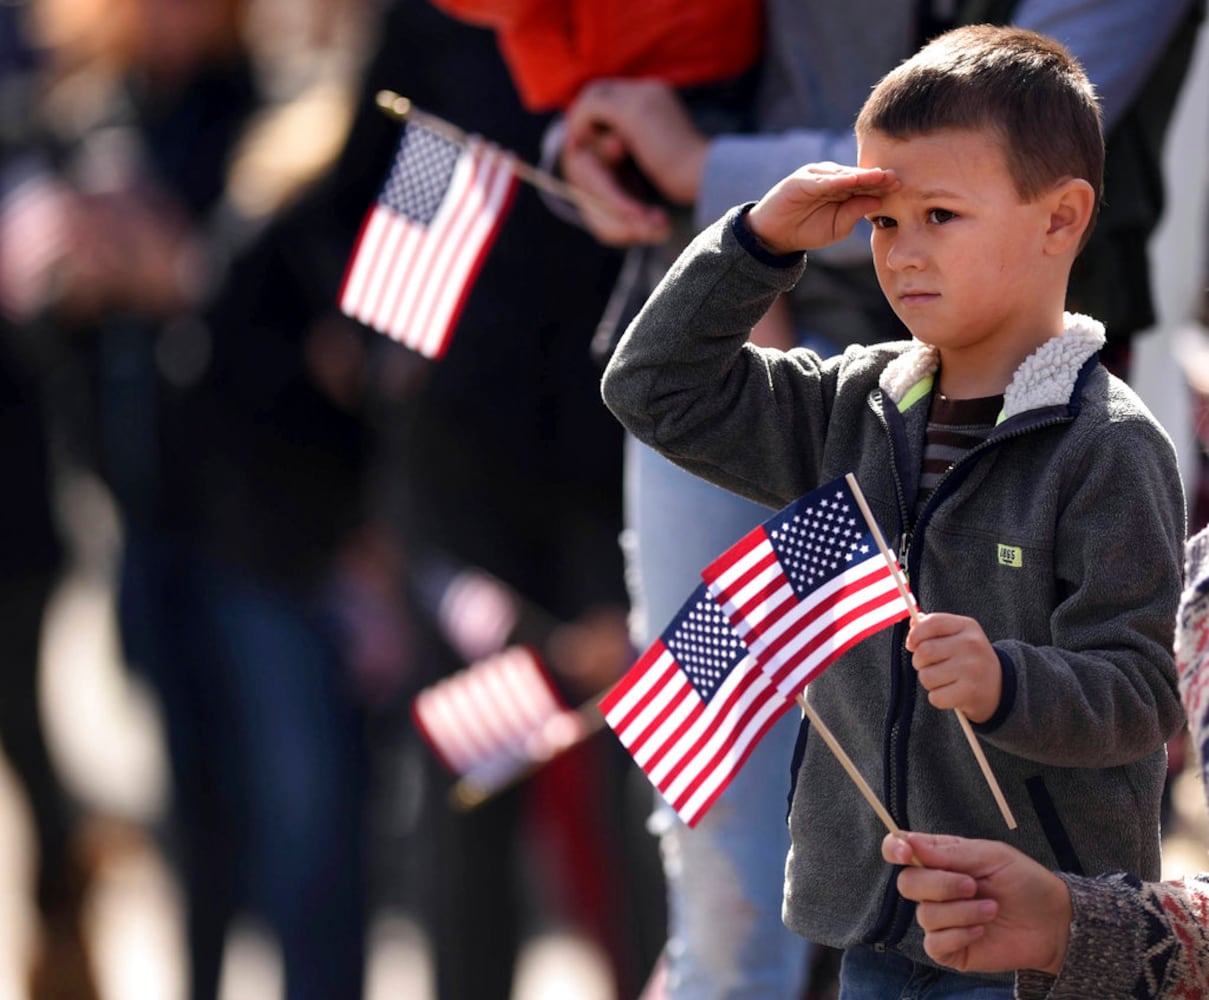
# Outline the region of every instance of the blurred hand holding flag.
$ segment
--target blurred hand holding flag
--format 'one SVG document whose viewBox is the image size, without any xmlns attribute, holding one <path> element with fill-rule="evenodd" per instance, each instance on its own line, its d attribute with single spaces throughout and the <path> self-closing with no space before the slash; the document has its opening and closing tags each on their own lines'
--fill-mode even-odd
<svg viewBox="0 0 1209 1000">
<path fill-rule="evenodd" d="M 794 703 L 776 691 L 749 655 L 702 585 L 697 588 L 662 634 L 599 704 L 604 718 L 656 788 L 689 826 L 694 825 L 726 787 L 769 727 Z"/>
<path fill-rule="evenodd" d="M 586 737 L 593 729 L 582 714 L 567 707 L 535 653 L 527 647 L 515 646 L 491 655 L 419 692 L 412 704 L 412 717 L 422 736 L 450 771 L 462 780 L 474 795 L 486 796 Z"/>
<path fill-rule="evenodd" d="M 444 355 L 472 283 L 511 204 L 518 178 L 510 155 L 478 137 L 468 136 L 461 142 L 412 120 L 405 127 L 392 165 L 376 201 L 365 218 L 344 277 L 339 299 L 342 312 L 431 359 Z"/>
<path fill-rule="evenodd" d="M 849 484 L 841 477 L 799 498 L 747 534 L 702 571 L 702 577 L 736 631 L 779 692 L 791 699 L 849 648 L 883 628 L 909 617 L 913 610 L 891 563 L 883 554 Z"/>
</svg>

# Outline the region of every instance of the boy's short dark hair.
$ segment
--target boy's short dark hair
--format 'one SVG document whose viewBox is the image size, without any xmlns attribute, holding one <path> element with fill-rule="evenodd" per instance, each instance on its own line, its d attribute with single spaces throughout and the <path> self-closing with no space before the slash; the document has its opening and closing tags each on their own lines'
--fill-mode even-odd
<svg viewBox="0 0 1209 1000">
<path fill-rule="evenodd" d="M 1083 241 L 1090 235 L 1100 203 L 1103 181 L 1104 142 L 1099 105 L 1095 91 L 1078 61 L 1056 40 L 1024 29 L 975 24 L 942 33 L 878 81 L 857 119 L 856 130 L 858 137 L 876 131 L 897 139 L 945 129 L 988 129 L 998 133 L 1003 143 L 1007 166 L 1020 196 L 1029 202 L 1069 177 L 1083 178 L 1091 184 L 1096 196 L 1095 207 Z"/>
</svg>

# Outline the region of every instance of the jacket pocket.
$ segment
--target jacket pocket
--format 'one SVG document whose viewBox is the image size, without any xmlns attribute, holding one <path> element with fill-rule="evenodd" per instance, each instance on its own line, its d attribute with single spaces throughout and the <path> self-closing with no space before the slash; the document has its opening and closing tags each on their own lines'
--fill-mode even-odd
<svg viewBox="0 0 1209 1000">
<path fill-rule="evenodd" d="M 1085 872 L 1042 776 L 1036 775 L 1025 780 L 1025 786 L 1045 837 L 1051 848 L 1060 870 L 1066 872 L 1082 876 Z"/>
</svg>

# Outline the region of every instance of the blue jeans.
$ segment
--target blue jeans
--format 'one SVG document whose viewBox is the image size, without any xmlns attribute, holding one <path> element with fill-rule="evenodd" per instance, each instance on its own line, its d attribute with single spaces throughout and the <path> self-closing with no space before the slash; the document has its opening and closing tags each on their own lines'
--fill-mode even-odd
<svg viewBox="0 0 1209 1000">
<path fill-rule="evenodd" d="M 363 990 L 366 894 L 363 847 L 366 775 L 359 708 L 352 701 L 323 616 L 305 600 L 158 536 L 131 531 L 124 554 L 119 608 L 124 648 L 133 666 L 144 672 L 159 697 L 173 779 L 174 846 L 186 896 L 191 999 L 216 996 L 226 934 L 235 915 L 248 910 L 266 921 L 280 944 L 287 1000 L 360 997 Z"/>
<path fill-rule="evenodd" d="M 667 884 L 669 937 L 665 953 L 668 1000 L 798 1000 L 806 984 L 813 945 L 784 927 L 781 916 L 785 859 L 789 844 L 786 815 L 792 753 L 800 718 L 791 710 L 766 734 L 733 781 L 696 826 L 690 830 L 660 798 L 650 826 L 659 836 Z M 626 551 L 635 641 L 644 648 L 655 638 L 700 582 L 700 569 L 773 512 L 711 485 L 683 471 L 630 437 L 626 446 Z"/>
<path fill-rule="evenodd" d="M 894 953 L 876 950 L 867 946 L 856 946 L 846 950 L 842 960 L 840 979 L 840 1000 L 969 1000 L 1012 1000 L 1014 993 L 1014 981 L 1001 981 L 945 970 L 915 962 Z"/>
</svg>

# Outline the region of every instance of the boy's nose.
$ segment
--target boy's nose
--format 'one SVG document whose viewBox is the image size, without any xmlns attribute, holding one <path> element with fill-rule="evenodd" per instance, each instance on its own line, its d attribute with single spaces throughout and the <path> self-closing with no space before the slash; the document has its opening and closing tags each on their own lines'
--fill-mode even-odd
<svg viewBox="0 0 1209 1000">
<path fill-rule="evenodd" d="M 900 230 L 887 253 L 886 260 L 887 266 L 896 271 L 902 271 L 922 268 L 926 260 L 926 256 L 920 240 Z"/>
</svg>

